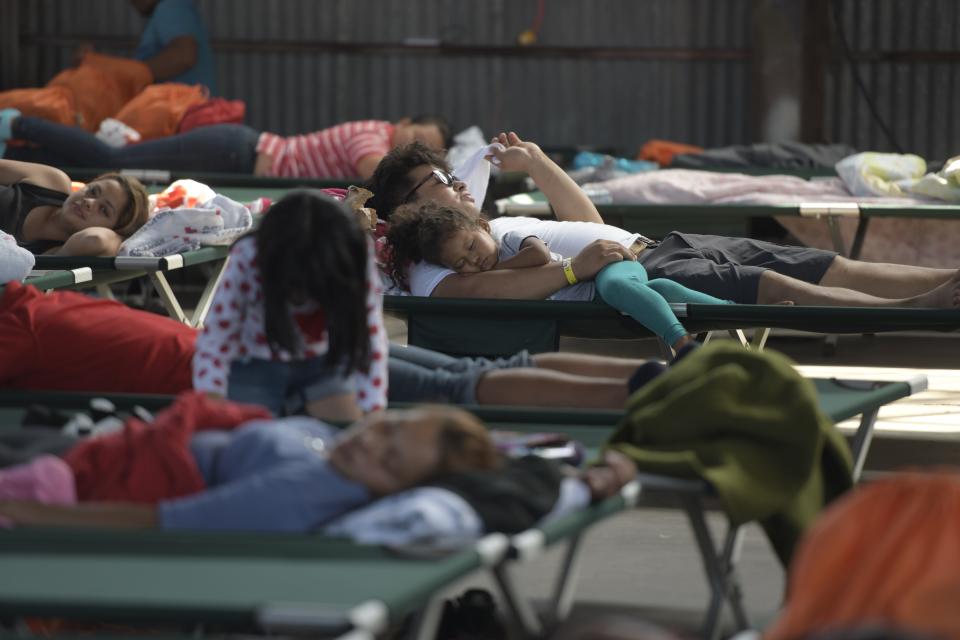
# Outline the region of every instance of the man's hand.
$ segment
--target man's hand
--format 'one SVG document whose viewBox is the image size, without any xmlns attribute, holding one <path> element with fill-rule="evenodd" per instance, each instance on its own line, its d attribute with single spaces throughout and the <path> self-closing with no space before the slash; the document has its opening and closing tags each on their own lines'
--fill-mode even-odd
<svg viewBox="0 0 960 640">
<path fill-rule="evenodd" d="M 513 171 L 529 173 L 532 165 L 541 160 L 543 153 L 536 143 L 522 141 L 515 132 L 505 133 L 501 132 L 490 141 L 502 144 L 506 149 L 502 151 L 492 150 L 492 156 L 499 161 L 499 168 L 504 171 Z"/>
<path fill-rule="evenodd" d="M 600 239 L 592 242 L 573 258 L 571 266 L 577 279 L 581 281 L 593 280 L 600 270 L 609 264 L 625 260 L 634 260 L 633 254 L 619 243 L 609 240 Z"/>
<path fill-rule="evenodd" d="M 610 450 L 605 452 L 602 464 L 583 470 L 582 479 L 588 486 L 593 500 L 601 500 L 614 496 L 619 490 L 636 476 L 637 470 L 633 461 L 629 457 L 619 452 Z"/>
</svg>

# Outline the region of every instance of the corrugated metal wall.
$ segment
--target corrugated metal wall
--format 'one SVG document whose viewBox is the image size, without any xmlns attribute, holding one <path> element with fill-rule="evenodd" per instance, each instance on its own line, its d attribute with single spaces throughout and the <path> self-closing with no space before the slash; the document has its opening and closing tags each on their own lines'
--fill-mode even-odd
<svg viewBox="0 0 960 640">
<path fill-rule="evenodd" d="M 409 39 L 431 39 L 454 45 L 509 46 L 534 20 L 536 0 L 197 0 L 215 41 L 221 94 L 247 101 L 249 125 L 284 133 L 312 130 L 345 120 L 368 117 L 393 118 L 424 111 L 446 114 L 458 129 L 476 123 L 487 133 L 510 127 L 547 145 L 593 144 L 632 151 L 648 137 L 670 138 L 712 147 L 751 141 L 751 65 L 748 55 L 723 59 L 587 59 L 466 55 L 456 56 L 395 52 L 336 53 L 302 46 L 310 41 L 356 43 L 400 43 Z M 544 46 L 646 47 L 749 52 L 751 0 L 548 0 L 539 41 Z M 955 153 L 959 145 L 950 106 L 960 104 L 959 64 L 904 62 L 884 60 L 858 63 L 869 92 L 902 146 L 932 158 Z M 40 85 L 69 62 L 72 36 L 136 38 L 143 21 L 121 0 L 21 0 L 20 85 Z M 842 20 L 855 53 L 876 50 L 960 50 L 960 4 L 955 0 L 841 0 Z M 827 84 L 826 125 L 831 138 L 862 148 L 891 149 L 855 88 L 849 68 L 838 53 Z M 244 50 L 243 42 L 256 46 L 266 41 L 293 45 L 266 51 Z"/>
<path fill-rule="evenodd" d="M 710 146 L 742 141 L 748 133 L 748 60 L 592 60 L 391 54 L 338 54 L 327 52 L 248 52 L 231 49 L 216 51 L 221 94 L 246 100 L 250 125 L 285 133 L 316 129 L 344 120 L 368 117 L 393 118 L 425 111 L 446 114 L 458 129 L 476 123 L 487 133 L 509 127 L 548 145 L 587 143 L 633 150 L 649 136 L 682 139 Z M 410 38 L 431 38 L 453 44 L 512 45 L 520 32 L 531 25 L 537 7 L 532 0 L 198 0 L 214 40 L 326 41 L 398 43 Z M 548 0 L 539 42 L 544 45 L 745 49 L 748 45 L 748 0 Z M 29 42 L 49 36 L 99 35 L 136 37 L 143 21 L 120 0 L 22 0 L 23 37 Z M 51 43 L 22 48 L 21 83 L 41 84 L 69 61 L 69 47 Z"/>
<path fill-rule="evenodd" d="M 929 52 L 960 52 L 960 2 L 952 0 L 848 0 L 843 3 L 843 28 L 855 58 L 862 79 L 881 119 L 886 123 L 901 148 L 934 159 L 943 159 L 960 153 L 960 125 L 956 124 L 960 95 L 960 60 L 900 62 L 894 54 L 910 51 Z M 828 85 L 827 124 L 834 140 L 846 142 L 860 149 L 894 150 L 893 144 L 872 115 L 866 99 L 856 87 L 850 65 L 839 60 Z"/>
</svg>

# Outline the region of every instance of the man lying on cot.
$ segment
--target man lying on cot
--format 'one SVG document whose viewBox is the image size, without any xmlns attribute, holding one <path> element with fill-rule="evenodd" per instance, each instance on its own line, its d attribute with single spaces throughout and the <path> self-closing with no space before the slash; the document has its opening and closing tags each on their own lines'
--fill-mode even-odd
<svg viewBox="0 0 960 640">
<path fill-rule="evenodd" d="M 0 157 L 71 167 L 142 169 L 154 169 L 184 172 L 221 172 L 253 175 L 304 178 L 368 178 L 384 155 L 392 149 L 415 142 L 439 152 L 450 146 L 451 139 L 450 127 L 442 116 L 423 115 L 394 122 L 374 120 L 348 122 L 318 131 L 287 137 L 258 131 L 244 125 L 223 124 L 200 127 L 183 133 L 119 147 L 109 146 L 88 131 L 33 117 L 23 116 L 15 109 L 2 109 L 0 113 Z M 9 139 L 25 140 L 32 145 L 3 149 Z"/>
<path fill-rule="evenodd" d="M 170 318 L 128 307 L 120 303 L 69 291 L 55 291 L 45 294 L 31 286 L 10 282 L 0 295 L 0 387 L 12 389 L 175 394 L 192 388 L 191 366 L 198 330 Z M 388 352 L 389 402 L 439 402 L 603 408 L 622 408 L 628 393 L 626 381 L 642 363 L 637 360 L 569 353 L 517 354 L 506 359 L 456 358 L 417 347 L 390 344 Z"/>
<path fill-rule="evenodd" d="M 491 234 L 499 242 L 508 231 L 542 238 L 552 251 L 571 259 L 569 267 L 576 281 L 591 281 L 604 266 L 613 262 L 636 259 L 653 279 L 665 278 L 699 292 L 743 304 L 770 304 L 788 301 L 801 305 L 960 308 L 960 270 L 862 262 L 841 257 L 834 252 L 776 244 L 749 239 L 671 232 L 660 242 L 644 241 L 631 252 L 638 235 L 604 224 L 595 206 L 575 183 L 533 143 L 523 141 L 513 132 L 493 139 L 504 147 L 490 151 L 503 170 L 527 172 L 549 201 L 558 220 L 550 221 L 519 217 L 501 217 L 490 221 Z M 387 221 L 400 205 L 430 201 L 464 207 L 479 217 L 475 200 L 442 157 L 417 144 L 391 151 L 377 168 L 367 187 L 375 194 L 369 204 Z M 412 294 L 421 296 L 538 299 L 550 297 L 571 283 L 561 261 L 535 267 L 462 273 L 422 261 L 409 266 L 407 277 Z"/>
<path fill-rule="evenodd" d="M 64 172 L 51 166 L 10 160 L 0 160 L 0 230 L 12 235 L 20 245 L 36 254 L 72 256 L 115 256 L 121 243 L 147 221 L 149 208 L 146 190 L 136 179 L 117 174 L 105 174 L 96 178 L 77 191 L 71 193 L 71 181 Z"/>
<path fill-rule="evenodd" d="M 123 431 L 82 440 L 61 459 L 46 455 L 29 464 L 0 472 L 0 522 L 31 526 L 87 526 L 91 527 L 308 532 L 375 499 L 459 473 L 496 470 L 503 464 L 486 428 L 477 418 L 459 409 L 435 406 L 371 414 L 342 433 L 309 417 L 265 421 L 266 412 L 257 407 L 215 400 L 198 393 L 187 393 L 150 423 L 128 423 Z M 603 465 L 579 472 L 594 498 L 610 497 L 635 475 L 635 467 L 624 455 L 610 454 Z M 12 498 L 46 495 L 53 504 Z M 75 495 L 81 504 L 69 504 Z"/>
</svg>

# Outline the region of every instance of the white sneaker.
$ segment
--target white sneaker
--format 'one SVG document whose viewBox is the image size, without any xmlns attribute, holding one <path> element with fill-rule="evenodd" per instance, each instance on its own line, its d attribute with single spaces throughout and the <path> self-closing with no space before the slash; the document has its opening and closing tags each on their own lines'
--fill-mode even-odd
<svg viewBox="0 0 960 640">
<path fill-rule="evenodd" d="M 131 143 L 139 142 L 141 139 L 139 132 L 120 121 L 112 118 L 106 118 L 101 123 L 98 131 L 95 136 L 106 144 L 113 147 L 119 148 Z"/>
</svg>

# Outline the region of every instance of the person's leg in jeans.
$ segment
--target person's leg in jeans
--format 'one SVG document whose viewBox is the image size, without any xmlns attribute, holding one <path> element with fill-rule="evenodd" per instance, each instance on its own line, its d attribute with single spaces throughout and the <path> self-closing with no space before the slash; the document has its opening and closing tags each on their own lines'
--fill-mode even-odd
<svg viewBox="0 0 960 640">
<path fill-rule="evenodd" d="M 589 408 L 618 408 L 623 406 L 627 396 L 627 387 L 624 379 L 616 379 L 581 376 L 531 367 L 511 367 L 502 359 L 499 364 L 479 364 L 478 359 L 454 358 L 462 367 L 459 371 L 443 368 L 432 368 L 401 357 L 393 357 L 393 347 L 389 364 L 389 402 L 449 402 L 461 404 L 489 404 L 576 407 Z M 436 354 L 439 362 L 449 357 L 442 354 Z M 426 357 L 434 352 L 421 349 Z"/>
<path fill-rule="evenodd" d="M 64 159 L 72 166 L 99 168 L 135 168 L 192 171 L 215 171 L 252 174 L 256 158 L 256 145 L 259 133 L 243 125 L 226 124 L 200 127 L 184 133 L 116 148 L 103 143 L 95 136 L 79 128 L 66 126 L 37 118 L 22 116 L 12 122 L 12 137 L 36 144 Z"/>
<path fill-rule="evenodd" d="M 526 350 L 517 353 L 507 358 L 490 359 L 482 357 L 455 357 L 436 351 L 415 346 L 390 343 L 389 348 L 389 357 L 398 359 L 430 369 L 442 369 L 452 372 L 459 372 L 478 367 L 508 368 L 533 366 L 533 360 Z"/>
</svg>

